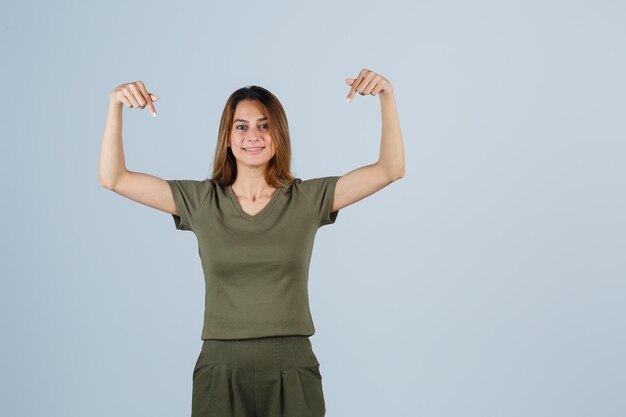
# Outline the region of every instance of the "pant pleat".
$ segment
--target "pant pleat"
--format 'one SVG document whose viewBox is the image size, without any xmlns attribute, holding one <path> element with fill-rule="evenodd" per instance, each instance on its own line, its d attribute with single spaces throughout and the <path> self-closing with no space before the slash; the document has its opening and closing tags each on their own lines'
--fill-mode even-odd
<svg viewBox="0 0 626 417">
<path fill-rule="evenodd" d="M 325 406 L 319 364 L 307 336 L 279 336 L 256 339 L 221 340 L 205 340 L 194 371 L 192 406 L 192 417 L 325 417 Z"/>
</svg>

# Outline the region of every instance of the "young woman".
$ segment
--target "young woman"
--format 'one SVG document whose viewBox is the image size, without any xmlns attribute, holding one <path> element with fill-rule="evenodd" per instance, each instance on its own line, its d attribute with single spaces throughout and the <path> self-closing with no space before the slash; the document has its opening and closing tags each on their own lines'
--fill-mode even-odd
<svg viewBox="0 0 626 417">
<path fill-rule="evenodd" d="M 350 89 L 347 102 L 356 94 L 380 95 L 382 117 L 382 134 L 379 161 L 339 176 L 329 176 L 302 180 L 290 174 L 291 146 L 287 119 L 281 103 L 271 92 L 257 85 L 237 89 L 227 100 L 220 123 L 212 177 L 202 180 L 168 180 L 126 169 L 122 141 L 122 107 L 149 109 L 156 116 L 153 102 L 159 99 L 140 81 L 119 85 L 109 95 L 109 109 L 100 150 L 99 173 L 101 186 L 140 203 L 172 214 L 176 229 L 193 231 L 196 236 L 205 279 L 205 306 L 202 336 L 203 343 L 192 376 L 192 417 L 322 417 L 326 413 L 319 363 L 309 339 L 315 332 L 308 301 L 308 272 L 315 235 L 319 227 L 334 223 L 339 210 L 376 192 L 404 175 L 404 151 L 392 84 L 387 79 L 364 68 L 356 79 L 346 79 Z"/>
</svg>

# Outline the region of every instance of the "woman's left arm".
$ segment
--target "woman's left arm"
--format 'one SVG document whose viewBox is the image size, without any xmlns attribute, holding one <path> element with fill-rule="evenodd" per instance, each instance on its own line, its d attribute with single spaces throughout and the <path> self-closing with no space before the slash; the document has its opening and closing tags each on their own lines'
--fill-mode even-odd
<svg viewBox="0 0 626 417">
<path fill-rule="evenodd" d="M 380 151 L 379 158 L 376 163 L 360 167 L 341 176 L 337 182 L 332 206 L 330 212 L 338 210 L 356 202 L 378 191 L 391 183 L 404 176 L 404 148 L 393 88 L 392 84 L 384 77 L 364 68 L 356 79 L 346 78 L 346 83 L 352 87 L 347 97 L 349 102 L 357 92 L 361 95 L 379 95 L 381 107 L 382 127 Z"/>
</svg>

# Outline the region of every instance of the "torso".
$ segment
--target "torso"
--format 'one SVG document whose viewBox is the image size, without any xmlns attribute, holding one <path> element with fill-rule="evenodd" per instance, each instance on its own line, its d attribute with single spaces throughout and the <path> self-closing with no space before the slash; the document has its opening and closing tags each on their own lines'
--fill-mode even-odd
<svg viewBox="0 0 626 417">
<path fill-rule="evenodd" d="M 244 211 L 251 216 L 258 214 L 266 205 L 272 198 L 277 189 L 273 189 L 272 193 L 268 195 L 264 195 L 260 198 L 255 201 L 253 201 L 247 198 L 244 198 L 236 194 L 235 190 L 231 188 L 232 192 L 236 197 L 240 207 Z"/>
</svg>

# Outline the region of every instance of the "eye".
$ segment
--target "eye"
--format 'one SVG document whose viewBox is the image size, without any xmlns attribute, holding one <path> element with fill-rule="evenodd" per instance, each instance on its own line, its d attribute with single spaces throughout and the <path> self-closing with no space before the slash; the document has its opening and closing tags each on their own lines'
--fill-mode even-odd
<svg viewBox="0 0 626 417">
<path fill-rule="evenodd" d="M 247 127 L 244 125 L 237 125 L 236 128 L 238 130 L 242 130 L 238 128 L 241 127 Z M 269 129 L 269 125 L 268 124 L 264 124 L 260 126 L 266 126 L 266 129 Z"/>
</svg>

